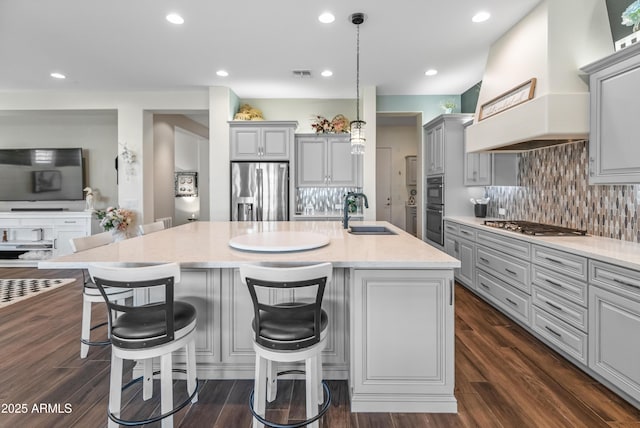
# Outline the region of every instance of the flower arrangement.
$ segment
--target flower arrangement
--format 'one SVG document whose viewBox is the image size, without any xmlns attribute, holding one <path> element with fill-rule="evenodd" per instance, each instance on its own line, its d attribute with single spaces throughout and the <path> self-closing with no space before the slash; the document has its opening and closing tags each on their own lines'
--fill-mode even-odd
<svg viewBox="0 0 640 428">
<path fill-rule="evenodd" d="M 444 101 L 441 105 L 442 109 L 446 111 L 444 112 L 450 113 L 455 109 L 456 105 L 452 100 L 447 100 L 449 101 Z"/>
<path fill-rule="evenodd" d="M 338 114 L 330 121 L 326 118 L 317 114 L 313 119 L 312 117 L 312 122 L 311 126 L 316 133 L 345 133 L 349 132 L 349 122 L 347 118 L 342 114 Z"/>
<path fill-rule="evenodd" d="M 100 221 L 100 225 L 105 231 L 116 230 L 125 232 L 134 219 L 134 215 L 132 211 L 121 208 L 109 207 L 105 210 L 96 210 L 95 214 L 97 219 Z"/>
<path fill-rule="evenodd" d="M 639 31 L 640 27 L 640 0 L 636 0 L 628 6 L 621 16 L 622 20 L 621 24 L 628 26 L 633 26 L 633 32 Z"/>
</svg>

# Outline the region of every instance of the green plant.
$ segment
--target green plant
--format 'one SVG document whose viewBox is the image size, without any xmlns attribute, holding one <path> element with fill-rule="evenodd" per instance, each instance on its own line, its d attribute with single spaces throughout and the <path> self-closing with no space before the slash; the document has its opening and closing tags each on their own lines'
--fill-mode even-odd
<svg viewBox="0 0 640 428">
<path fill-rule="evenodd" d="M 453 109 L 456 107 L 456 103 L 455 102 L 451 100 L 446 100 L 448 101 L 443 101 L 441 105 L 443 109 Z"/>
</svg>

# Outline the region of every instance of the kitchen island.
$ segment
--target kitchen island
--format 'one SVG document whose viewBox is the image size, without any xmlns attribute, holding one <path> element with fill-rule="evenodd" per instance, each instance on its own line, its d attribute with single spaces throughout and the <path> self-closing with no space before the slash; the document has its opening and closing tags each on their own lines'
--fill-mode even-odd
<svg viewBox="0 0 640 428">
<path fill-rule="evenodd" d="M 334 280 L 325 292 L 323 306 L 330 318 L 327 347 L 323 354 L 324 378 L 349 380 L 352 412 L 457 412 L 457 404 L 454 394 L 454 338 L 453 269 L 460 266 L 459 261 L 385 222 L 366 222 L 386 226 L 394 235 L 353 235 L 344 230 L 340 222 L 315 221 L 295 222 L 195 222 L 78 253 L 40 262 L 39 268 L 84 268 L 90 263 L 116 263 L 141 264 L 175 262 L 181 264 L 182 278 L 176 290 L 176 298 L 191 302 L 198 310 L 198 328 L 196 342 L 198 377 L 213 379 L 253 378 L 254 372 L 251 321 L 254 312 L 248 291 L 240 281 L 238 266 L 247 263 L 265 262 L 285 264 L 332 262 L 334 269 Z M 329 244 L 312 250 L 292 252 L 252 252 L 233 249 L 228 244 L 231 239 L 246 234 L 259 234 L 271 232 L 311 232 L 328 236 Z M 140 303 L 154 299 L 154 295 L 136 295 Z M 273 294 L 272 300 L 282 299 L 283 295 Z M 175 361 L 184 362 L 178 353 Z"/>
</svg>

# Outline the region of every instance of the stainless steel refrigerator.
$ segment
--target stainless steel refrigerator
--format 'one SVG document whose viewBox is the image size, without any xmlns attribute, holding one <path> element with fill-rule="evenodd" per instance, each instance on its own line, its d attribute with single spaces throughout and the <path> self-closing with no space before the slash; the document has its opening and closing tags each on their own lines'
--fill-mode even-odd
<svg viewBox="0 0 640 428">
<path fill-rule="evenodd" d="M 285 221 L 289 219 L 289 162 L 231 162 L 231 221 Z"/>
</svg>

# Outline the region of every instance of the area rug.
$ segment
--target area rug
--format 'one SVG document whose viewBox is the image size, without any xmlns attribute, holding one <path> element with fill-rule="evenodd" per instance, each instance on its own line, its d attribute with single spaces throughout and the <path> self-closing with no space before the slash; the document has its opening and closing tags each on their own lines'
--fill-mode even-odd
<svg viewBox="0 0 640 428">
<path fill-rule="evenodd" d="M 70 278 L 63 279 L 0 279 L 0 308 L 4 307 L 56 288 L 72 283 L 76 279 Z"/>
</svg>

